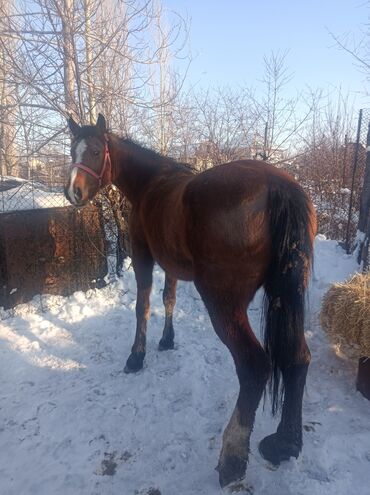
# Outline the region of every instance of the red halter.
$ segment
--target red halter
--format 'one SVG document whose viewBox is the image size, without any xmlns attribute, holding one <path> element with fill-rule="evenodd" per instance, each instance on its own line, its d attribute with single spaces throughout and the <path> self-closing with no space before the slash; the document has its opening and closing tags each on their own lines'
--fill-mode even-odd
<svg viewBox="0 0 370 495">
<path fill-rule="evenodd" d="M 70 167 L 71 169 L 76 168 L 80 169 L 97 179 L 99 184 L 99 188 L 108 184 L 112 179 L 112 165 L 109 150 L 108 143 L 108 139 L 109 138 L 105 137 L 104 156 L 104 160 L 102 168 L 100 174 L 97 173 L 89 167 L 81 163 L 72 163 Z M 103 184 L 103 179 L 106 173 L 108 171 L 107 179 Z"/>
</svg>

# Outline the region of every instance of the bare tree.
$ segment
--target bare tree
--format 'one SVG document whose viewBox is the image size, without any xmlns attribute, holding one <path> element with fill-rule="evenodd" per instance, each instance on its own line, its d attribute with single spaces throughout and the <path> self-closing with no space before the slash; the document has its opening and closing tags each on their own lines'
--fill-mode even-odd
<svg viewBox="0 0 370 495">
<path fill-rule="evenodd" d="M 137 109 L 154 107 L 156 103 L 148 88 L 152 81 L 152 66 L 163 64 L 163 58 L 173 44 L 178 43 L 178 32 L 185 28 L 185 22 L 176 27 L 174 37 L 173 25 L 167 35 L 153 43 L 150 33 L 159 22 L 156 6 L 152 0 L 126 0 L 122 2 L 101 2 L 97 0 L 36 0 L 31 3 L 19 4 L 13 15 L 4 15 L 0 21 L 1 48 L 8 58 L 10 67 L 7 78 L 21 89 L 22 100 L 19 105 L 43 110 L 42 121 L 38 123 L 40 128 L 47 124 L 49 128 L 48 139 L 55 129 L 61 129 L 61 120 L 67 113 L 73 113 L 82 121 L 94 120 L 97 107 L 105 112 L 111 124 L 127 130 L 138 126 Z M 9 40 L 16 40 L 17 50 L 9 49 Z M 38 149 L 44 136 L 40 133 L 40 142 L 35 145 Z"/>
<path fill-rule="evenodd" d="M 310 93 L 310 102 L 311 114 L 304 129 L 300 131 L 300 138 L 301 144 L 298 158 L 292 162 L 291 170 L 314 199 L 318 215 L 319 231 L 331 238 L 344 239 L 348 214 L 351 180 L 351 173 L 355 147 L 353 140 L 354 132 L 354 113 L 352 104 L 348 95 L 344 95 L 339 91 L 334 100 L 334 95 L 323 95 L 322 90 Z M 358 187 L 361 180 L 361 173 L 356 178 L 354 201 L 358 210 Z M 361 159 L 364 159 L 364 150 L 361 150 Z M 354 224 L 351 228 L 353 234 Z"/>
<path fill-rule="evenodd" d="M 16 156 L 17 152 L 16 145 L 16 130 L 15 126 L 16 102 L 16 98 L 14 92 L 16 88 L 8 76 L 11 65 L 11 59 L 9 56 L 14 46 L 14 41 L 11 39 L 6 39 L 0 46 L 0 173 L 11 175 L 15 173 L 16 165 Z M 11 0 L 0 0 L 0 14 L 4 19 L 8 19 L 13 10 L 13 6 Z"/>
<path fill-rule="evenodd" d="M 272 52 L 269 56 L 264 56 L 264 74 L 262 80 L 262 84 L 263 96 L 261 100 L 256 99 L 255 104 L 261 117 L 263 123 L 263 127 L 259 129 L 259 140 L 263 143 L 257 154 L 263 159 L 274 163 L 289 160 L 295 153 L 294 145 L 300 130 L 309 117 L 312 108 L 303 108 L 299 106 L 301 95 L 291 96 L 288 91 L 288 86 L 292 79 L 292 75 L 289 70 L 286 63 L 287 53 L 276 53 Z"/>
<path fill-rule="evenodd" d="M 194 96 L 197 113 L 197 118 L 194 124 L 198 137 L 195 157 L 198 168 L 203 169 L 211 166 L 245 157 L 250 157 L 253 138 L 255 129 L 258 125 L 259 114 L 255 112 L 253 101 L 247 91 L 233 91 L 227 88 L 220 88 L 214 91 L 209 90 Z"/>
</svg>

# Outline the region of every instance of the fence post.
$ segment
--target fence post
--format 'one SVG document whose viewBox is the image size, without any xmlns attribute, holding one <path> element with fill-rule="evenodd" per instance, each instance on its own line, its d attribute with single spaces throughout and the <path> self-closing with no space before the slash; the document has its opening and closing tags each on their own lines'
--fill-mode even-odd
<svg viewBox="0 0 370 495">
<path fill-rule="evenodd" d="M 358 226 L 358 231 L 363 234 L 363 239 L 360 243 L 359 250 L 359 257 L 358 261 L 363 264 L 363 271 L 365 272 L 369 270 L 370 258 L 369 246 L 370 242 L 370 122 L 369 122 L 366 147 L 366 161 L 363 187 L 361 192 L 360 205 L 360 210 Z"/>
<path fill-rule="evenodd" d="M 348 218 L 347 224 L 346 241 L 346 250 L 347 254 L 350 254 L 350 224 L 352 217 L 353 202 L 354 186 L 355 179 L 358 161 L 358 157 L 360 141 L 362 121 L 363 110 L 361 109 L 359 113 L 356 144 L 354 159 L 352 176 L 350 200 Z"/>
</svg>

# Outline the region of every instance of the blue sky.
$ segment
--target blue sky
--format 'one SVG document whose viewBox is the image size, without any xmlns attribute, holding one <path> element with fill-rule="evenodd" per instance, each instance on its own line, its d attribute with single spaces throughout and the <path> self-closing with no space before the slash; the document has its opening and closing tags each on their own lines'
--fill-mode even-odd
<svg viewBox="0 0 370 495">
<path fill-rule="evenodd" d="M 244 0 L 163 0 L 163 5 L 191 18 L 190 42 L 194 58 L 189 73 L 188 83 L 203 87 L 222 85 L 236 86 L 241 85 L 256 86 L 263 75 L 263 56 L 270 54 L 272 50 L 283 52 L 288 51 L 286 62 L 294 77 L 290 85 L 290 91 L 303 90 L 308 86 L 312 88 L 321 87 L 327 89 L 341 87 L 344 92 L 348 91 L 357 96 L 357 103 L 363 106 L 370 102 L 360 94 L 366 90 L 365 75 L 359 71 L 350 55 L 338 49 L 329 32 L 333 32 L 339 37 L 348 33 L 360 39 L 370 15 L 370 8 L 364 0 L 276 0 L 260 0 L 256 1 Z"/>
</svg>

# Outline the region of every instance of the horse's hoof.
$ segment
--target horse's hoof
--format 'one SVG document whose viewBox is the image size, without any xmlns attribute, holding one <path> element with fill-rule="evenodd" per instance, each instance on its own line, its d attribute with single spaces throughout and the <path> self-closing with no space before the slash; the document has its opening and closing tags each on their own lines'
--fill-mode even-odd
<svg viewBox="0 0 370 495">
<path fill-rule="evenodd" d="M 244 478 L 246 470 L 247 464 L 247 460 L 236 456 L 230 456 L 220 462 L 216 468 L 219 474 L 219 481 L 221 488 L 223 488 L 233 482 L 239 481 Z"/>
<path fill-rule="evenodd" d="M 169 340 L 161 339 L 158 346 L 158 350 L 160 351 L 173 350 L 174 348 L 174 342 L 173 340 Z"/>
<path fill-rule="evenodd" d="M 126 365 L 123 371 L 127 374 L 131 373 L 135 373 L 139 371 L 143 368 L 143 363 L 145 355 L 144 353 L 137 353 L 135 354 L 131 353 L 131 354 L 127 360 Z"/>
<path fill-rule="evenodd" d="M 289 460 L 291 456 L 292 457 L 298 458 L 301 448 L 302 447 L 292 442 L 288 442 L 281 439 L 277 433 L 274 433 L 264 438 L 259 444 L 259 451 L 262 457 L 274 465 L 277 466 L 283 461 Z"/>
</svg>

